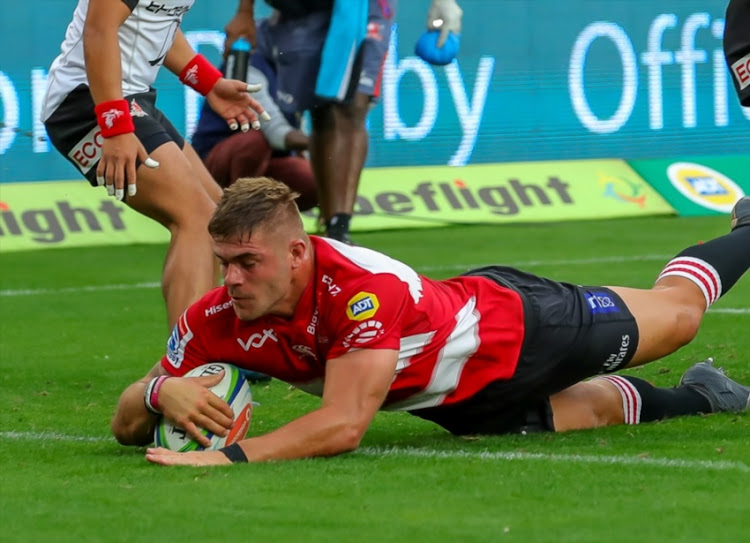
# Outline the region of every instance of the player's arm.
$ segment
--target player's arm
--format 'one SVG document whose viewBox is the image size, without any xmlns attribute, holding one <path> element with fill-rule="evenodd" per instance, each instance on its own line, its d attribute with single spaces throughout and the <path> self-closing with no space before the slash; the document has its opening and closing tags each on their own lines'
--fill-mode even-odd
<svg viewBox="0 0 750 543">
<path fill-rule="evenodd" d="M 112 431 L 117 441 L 124 445 L 144 445 L 153 441 L 153 432 L 158 419 L 158 415 L 150 413 L 146 408 L 144 401 L 144 395 L 147 387 L 153 378 L 168 374 L 158 362 L 148 373 L 145 377 L 133 383 L 124 390 L 119 399 L 115 414 L 111 424 Z"/>
<path fill-rule="evenodd" d="M 240 37 L 246 37 L 251 44 L 255 45 L 255 41 L 256 33 L 254 17 L 254 0 L 240 0 L 235 14 L 231 20 L 226 24 L 225 29 L 226 38 L 224 46 L 224 58 L 226 59 L 233 43 Z"/>
<path fill-rule="evenodd" d="M 128 195 L 134 196 L 136 192 L 136 157 L 151 168 L 159 164 L 148 157 L 144 148 L 134 134 L 134 128 L 129 106 L 122 93 L 121 53 L 118 38 L 119 28 L 131 13 L 133 2 L 121 0 L 90 0 L 83 31 L 83 43 L 87 77 L 91 94 L 95 104 L 95 114 L 103 136 L 102 155 L 97 166 L 97 181 L 99 185 L 106 185 L 108 194 L 122 200 L 127 186 Z"/>
<path fill-rule="evenodd" d="M 269 87 L 268 79 L 262 71 L 251 65 L 248 69 L 247 80 L 260 84 L 262 88 L 254 95 L 256 99 L 270 116 L 271 120 L 262 125 L 261 130 L 272 149 L 281 150 L 304 150 L 308 148 L 308 136 L 290 125 L 286 118 L 268 91 Z"/>
<path fill-rule="evenodd" d="M 123 445 L 146 445 L 152 442 L 154 429 L 161 413 L 181 426 L 193 437 L 207 447 L 211 441 L 200 433 L 200 428 L 206 429 L 215 434 L 225 435 L 232 423 L 233 415 L 231 408 L 208 388 L 221 382 L 222 373 L 210 376 L 181 378 L 170 376 L 161 363 L 157 363 L 146 376 L 127 387 L 121 395 L 112 423 L 112 430 L 116 439 Z"/>
<path fill-rule="evenodd" d="M 86 70 L 91 93 L 95 103 L 123 98 L 122 93 L 121 53 L 118 40 L 118 34 L 119 28 L 130 15 L 132 11 L 123 0 L 90 0 L 83 32 L 83 40 Z"/>
<path fill-rule="evenodd" d="M 248 93 L 260 90 L 260 85 L 247 83 L 243 81 L 224 78 L 219 70 L 215 67 L 202 55 L 195 52 L 180 29 L 178 29 L 173 43 L 164 60 L 164 64 L 169 70 L 177 75 L 182 83 L 202 94 L 215 112 L 225 119 L 232 130 L 241 128 L 243 132 L 249 130 L 250 126 L 257 130 L 260 126 L 259 117 L 265 120 L 271 119 L 259 102 L 251 98 Z"/>
<path fill-rule="evenodd" d="M 268 434 L 243 440 L 239 444 L 248 461 L 252 462 L 336 455 L 356 449 L 375 415 L 385 399 L 394 375 L 399 353 L 391 349 L 366 349 L 350 352 L 327 362 L 324 388 L 321 407 Z M 230 463 L 229 459 L 220 451 L 206 451 L 194 453 L 177 453 L 160 448 L 148 449 L 146 457 L 149 461 L 166 465 L 209 465 Z"/>
</svg>

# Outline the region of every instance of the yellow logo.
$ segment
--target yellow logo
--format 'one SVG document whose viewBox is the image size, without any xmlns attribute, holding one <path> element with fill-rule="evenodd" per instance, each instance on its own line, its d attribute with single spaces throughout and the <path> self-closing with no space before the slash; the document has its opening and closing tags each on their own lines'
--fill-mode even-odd
<svg viewBox="0 0 750 543">
<path fill-rule="evenodd" d="M 712 169 L 697 163 L 679 162 L 670 165 L 667 170 L 668 177 L 673 186 L 684 196 L 693 202 L 705 208 L 724 213 L 730 213 L 737 200 L 744 196 L 743 190 L 732 180 L 724 175 Z"/>
<path fill-rule="evenodd" d="M 350 320 L 361 321 L 371 318 L 375 315 L 379 307 L 379 303 L 378 298 L 374 294 L 366 292 L 359 292 L 348 301 L 346 313 Z"/>
</svg>

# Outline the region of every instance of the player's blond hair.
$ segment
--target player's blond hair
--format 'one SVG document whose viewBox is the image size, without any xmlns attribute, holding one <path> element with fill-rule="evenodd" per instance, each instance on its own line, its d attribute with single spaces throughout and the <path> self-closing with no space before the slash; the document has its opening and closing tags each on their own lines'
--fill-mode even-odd
<svg viewBox="0 0 750 543">
<path fill-rule="evenodd" d="M 267 177 L 241 178 L 225 189 L 208 226 L 209 233 L 216 239 L 228 239 L 236 236 L 245 239 L 250 238 L 254 231 L 265 228 L 274 229 L 286 226 L 304 232 L 298 208 L 295 201 L 299 194 L 293 191 L 285 184 Z"/>
</svg>

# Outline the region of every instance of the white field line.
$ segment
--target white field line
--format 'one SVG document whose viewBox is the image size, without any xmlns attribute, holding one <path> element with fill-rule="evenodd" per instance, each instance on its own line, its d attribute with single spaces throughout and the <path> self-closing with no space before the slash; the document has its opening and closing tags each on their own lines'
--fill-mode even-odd
<svg viewBox="0 0 750 543">
<path fill-rule="evenodd" d="M 661 468 L 674 468 L 692 470 L 737 471 L 750 474 L 750 466 L 741 462 L 727 461 L 695 460 L 656 458 L 646 456 L 580 455 L 518 452 L 478 451 L 446 451 L 406 447 L 363 447 L 351 454 L 372 457 L 406 457 L 432 459 L 460 459 L 490 461 L 546 461 L 551 462 L 632 466 L 649 466 Z M 0 439 L 6 439 L 22 441 L 108 442 L 114 443 L 114 439 L 110 437 L 80 436 L 63 434 L 52 432 L 23 432 L 8 431 L 0 433 Z"/>
<path fill-rule="evenodd" d="M 577 463 L 590 464 L 652 466 L 666 468 L 680 468 L 693 470 L 697 469 L 723 471 L 734 470 L 750 474 L 750 466 L 741 462 L 725 461 L 710 461 L 658 458 L 643 456 L 618 456 L 580 455 L 545 453 L 482 451 L 445 451 L 415 448 L 390 447 L 386 448 L 372 447 L 365 447 L 353 453 L 377 457 L 389 456 L 437 459 L 457 459 L 517 461 L 537 460 L 566 463 Z"/>
<path fill-rule="evenodd" d="M 161 288 L 161 282 L 141 282 L 140 283 L 99 285 L 53 288 L 31 289 L 14 289 L 0 290 L 0 297 L 10 297 L 44 295 L 73 294 L 106 291 Z M 503 265 L 521 268 L 535 266 L 584 265 L 608 263 L 623 263 L 637 261 L 666 261 L 674 255 L 665 255 L 648 254 L 644 255 L 599 257 L 586 259 L 549 260 L 535 260 L 512 262 Z M 416 267 L 417 271 L 424 272 L 447 271 L 464 271 L 485 266 L 488 264 L 453 264 L 451 265 L 429 266 Z M 750 308 L 715 308 L 710 310 L 711 313 L 738 314 L 736 315 L 750 314 Z"/>
<path fill-rule="evenodd" d="M 142 283 L 98 285 L 55 288 L 29 289 L 14 289 L 0 290 L 0 297 L 9 297 L 39 295 L 92 292 L 118 290 L 160 288 L 162 283 L 156 282 L 140 282 Z M 503 263 L 505 265 L 522 268 L 527 266 L 562 265 L 585 265 L 607 263 L 623 263 L 633 261 L 668 261 L 671 255 L 636 255 L 634 256 L 617 256 L 582 259 L 556 260 L 540 260 L 522 261 Z M 488 264 L 452 264 L 448 265 L 428 266 L 415 267 L 418 272 L 455 271 L 461 272 L 485 266 Z"/>
<path fill-rule="evenodd" d="M 121 284 L 99 285 L 69 287 L 32 289 L 14 289 L 0 290 L 0 297 L 12 297 L 42 295 L 75 294 L 93 292 L 120 290 L 145 289 L 160 288 L 162 283 L 154 282 L 141 282 L 143 283 Z"/>
</svg>

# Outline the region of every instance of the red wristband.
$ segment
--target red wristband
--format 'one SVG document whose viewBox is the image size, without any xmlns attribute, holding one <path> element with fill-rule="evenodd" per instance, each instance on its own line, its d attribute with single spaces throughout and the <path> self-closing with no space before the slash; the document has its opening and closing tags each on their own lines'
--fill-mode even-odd
<svg viewBox="0 0 750 543">
<path fill-rule="evenodd" d="M 215 67 L 201 54 L 196 54 L 180 73 L 179 78 L 182 83 L 192 88 L 204 96 L 208 94 L 216 83 L 222 76 L 221 72 Z"/>
<path fill-rule="evenodd" d="M 103 137 L 108 138 L 122 134 L 134 132 L 135 129 L 127 100 L 122 99 L 101 102 L 95 106 L 95 112 L 98 124 L 101 129 L 101 133 Z"/>
<path fill-rule="evenodd" d="M 166 375 L 162 375 L 157 378 L 151 390 L 150 395 L 150 404 L 156 411 L 161 412 L 161 410 L 158 404 L 158 397 L 159 391 L 165 380 L 172 376 Z"/>
</svg>

